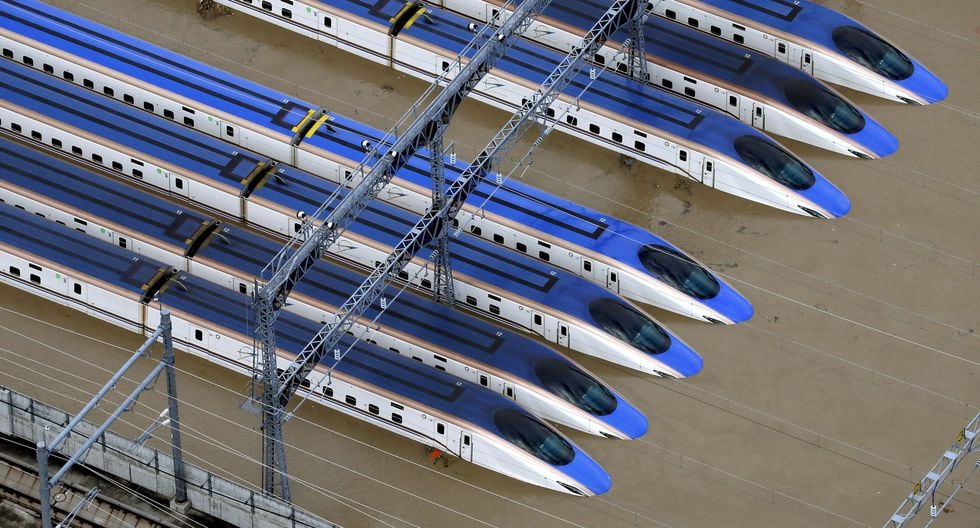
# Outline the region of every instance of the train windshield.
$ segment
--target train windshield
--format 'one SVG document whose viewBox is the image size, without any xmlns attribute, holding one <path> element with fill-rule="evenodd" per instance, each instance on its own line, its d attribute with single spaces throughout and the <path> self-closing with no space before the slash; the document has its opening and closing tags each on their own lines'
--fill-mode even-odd
<svg viewBox="0 0 980 528">
<path fill-rule="evenodd" d="M 905 54 L 878 36 L 863 28 L 852 26 L 840 26 L 833 31 L 832 38 L 834 42 L 843 54 L 853 61 L 892 80 L 904 80 L 911 76 L 914 70 L 914 64 Z"/>
<path fill-rule="evenodd" d="M 608 298 L 593 301 L 589 306 L 589 311 L 596 323 L 608 333 L 620 339 L 649 354 L 659 354 L 669 349 L 671 345 L 671 338 L 666 331 L 649 318 L 634 308 L 620 301 Z"/>
<path fill-rule="evenodd" d="M 653 244 L 646 244 L 639 250 L 638 255 L 641 262 L 648 272 L 657 276 L 672 286 L 686 293 L 699 299 L 709 299 L 714 297 L 720 292 L 720 284 L 711 272 L 695 262 L 689 257 L 670 247 Z"/>
<path fill-rule="evenodd" d="M 572 404 L 594 415 L 603 416 L 610 414 L 616 409 L 618 401 L 611 391 L 593 377 L 567 362 L 554 359 L 546 359 L 538 362 L 535 366 L 535 373 L 542 383 L 551 391 Z"/>
<path fill-rule="evenodd" d="M 744 135 L 735 139 L 734 144 L 735 150 L 745 163 L 783 185 L 796 190 L 806 190 L 813 186 L 816 180 L 814 173 L 804 164 L 794 156 L 776 145 L 760 137 L 753 135 Z"/>
<path fill-rule="evenodd" d="M 537 419 L 515 409 L 502 409 L 493 414 L 494 423 L 504 438 L 540 459 L 554 466 L 561 466 L 566 465 L 574 459 L 575 453 L 574 449 L 570 443 L 555 431 Z"/>
<path fill-rule="evenodd" d="M 865 118 L 858 109 L 817 82 L 812 80 L 798 78 L 787 81 L 782 87 L 788 100 L 795 108 L 809 117 L 826 125 L 839 132 L 847 134 L 853 134 L 863 129 L 865 125 Z"/>
</svg>

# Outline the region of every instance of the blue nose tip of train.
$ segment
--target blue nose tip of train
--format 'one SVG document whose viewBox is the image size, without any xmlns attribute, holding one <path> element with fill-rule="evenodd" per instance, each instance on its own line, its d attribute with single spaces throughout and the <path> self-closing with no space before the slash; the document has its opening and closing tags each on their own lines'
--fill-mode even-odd
<svg viewBox="0 0 980 528">
<path fill-rule="evenodd" d="M 708 305 L 730 320 L 731 324 L 737 324 L 751 319 L 754 313 L 754 308 L 750 301 L 737 291 L 726 283 L 722 283 L 718 295 L 708 303 Z M 710 322 L 724 322 L 711 319 L 709 319 Z"/>
<path fill-rule="evenodd" d="M 641 437 L 648 431 L 649 425 L 648 418 L 638 409 L 621 397 L 620 396 L 618 405 L 614 412 L 605 417 L 605 421 L 609 426 L 614 428 L 628 439 L 635 439 Z"/>
<path fill-rule="evenodd" d="M 574 447 L 575 455 L 570 463 L 558 468 L 562 471 L 579 485 L 585 486 L 590 493 L 594 495 L 599 495 L 608 492 L 612 485 L 612 480 L 610 475 L 599 464 L 576 445 Z"/>
<path fill-rule="evenodd" d="M 670 366 L 681 378 L 695 376 L 703 367 L 703 358 L 688 345 L 674 336 L 671 345 L 666 352 L 661 355 L 660 359 Z"/>
<path fill-rule="evenodd" d="M 928 104 L 936 103 L 945 99 L 948 94 L 948 87 L 940 78 L 924 67 L 920 64 L 916 63 L 915 71 L 912 76 L 901 82 L 902 86 L 915 94 Z"/>
<path fill-rule="evenodd" d="M 868 117 L 864 129 L 858 134 L 856 138 L 863 147 L 873 153 L 874 157 L 881 158 L 894 154 L 898 150 L 899 144 L 898 140 L 895 136 L 876 121 Z"/>
<path fill-rule="evenodd" d="M 801 193 L 819 209 L 815 209 L 804 205 L 799 206 L 803 213 L 820 218 L 839 218 L 845 216 L 851 209 L 850 199 L 839 189 L 824 177 L 817 175 L 814 186 Z"/>
</svg>

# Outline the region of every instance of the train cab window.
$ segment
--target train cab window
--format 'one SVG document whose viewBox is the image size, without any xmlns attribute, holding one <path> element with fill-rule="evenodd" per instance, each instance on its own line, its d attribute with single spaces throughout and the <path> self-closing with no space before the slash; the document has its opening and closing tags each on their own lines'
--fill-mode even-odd
<svg viewBox="0 0 980 528">
<path fill-rule="evenodd" d="M 575 451 L 571 444 L 554 430 L 536 418 L 516 409 L 502 409 L 495 412 L 493 416 L 493 421 L 499 432 L 505 439 L 538 458 L 553 466 L 563 466 L 568 464 L 575 458 Z"/>
<path fill-rule="evenodd" d="M 351 395 L 347 395 L 345 398 L 345 403 L 352 406 L 356 406 L 357 401 L 355 397 Z"/>
<path fill-rule="evenodd" d="M 736 152 L 744 162 L 779 183 L 795 190 L 805 190 L 810 188 L 816 183 L 816 178 L 812 170 L 794 156 L 780 147 L 758 136 L 746 134 L 735 139 L 734 144 Z"/>
<path fill-rule="evenodd" d="M 477 305 L 477 300 L 475 297 L 471 296 L 468 295 L 465 300 L 466 300 L 466 303 L 470 305 L 475 306 Z"/>
<path fill-rule="evenodd" d="M 471 233 L 475 235 L 479 236 L 482 234 L 482 230 L 479 226 L 473 225 L 471 225 L 470 228 Z"/>
<path fill-rule="evenodd" d="M 30 277 L 30 281 L 36 284 L 41 284 L 41 278 L 39 275 L 35 274 L 31 274 Z"/>
<path fill-rule="evenodd" d="M 636 309 L 620 301 L 604 297 L 589 304 L 589 312 L 596 323 L 608 333 L 649 354 L 659 354 L 669 349 L 671 344 L 671 339 L 664 329 Z"/>
<path fill-rule="evenodd" d="M 108 86 L 104 86 L 103 88 L 103 92 L 105 96 L 113 97 L 114 95 L 114 89 Z"/>
<path fill-rule="evenodd" d="M 527 248 L 526 244 L 517 241 L 516 245 L 516 249 L 521 252 L 527 252 Z"/>
<path fill-rule="evenodd" d="M 675 20 L 677 17 L 676 12 L 673 10 L 667 9 L 665 12 L 665 16 L 670 19 Z"/>
<path fill-rule="evenodd" d="M 481 374 L 479 377 L 479 384 L 482 386 L 486 387 L 489 385 L 489 381 L 487 376 Z"/>
<path fill-rule="evenodd" d="M 538 362 L 534 367 L 535 374 L 544 386 L 563 399 L 584 410 L 598 416 L 605 416 L 613 412 L 618 404 L 618 400 L 610 390 L 596 379 L 567 361 L 555 359 L 545 359 Z"/>
<path fill-rule="evenodd" d="M 810 79 L 799 78 L 789 80 L 783 83 L 783 90 L 788 100 L 797 110 L 835 130 L 847 134 L 853 134 L 863 129 L 866 123 L 865 118 L 859 110 L 843 99 L 819 83 Z"/>
<path fill-rule="evenodd" d="M 326 386 L 328 387 L 323 387 L 322 391 L 325 396 L 328 397 L 333 397 L 334 392 L 332 387 Z"/>
<path fill-rule="evenodd" d="M 489 310 L 492 314 L 496 315 L 500 315 L 500 310 L 499 306 L 491 304 L 490 306 L 489 304 Z"/>
<path fill-rule="evenodd" d="M 709 299 L 714 297 L 720 292 L 720 284 L 711 272 L 686 255 L 668 246 L 652 244 L 647 244 L 639 250 L 638 257 L 642 265 L 652 274 L 674 287 L 688 294 L 700 299 Z"/>
<path fill-rule="evenodd" d="M 373 414 L 377 415 L 381 412 L 378 406 L 373 404 L 369 404 L 368 407 L 369 412 Z"/>
<path fill-rule="evenodd" d="M 740 34 L 734 34 L 733 37 L 733 41 L 739 44 L 744 44 L 744 36 Z"/>
<path fill-rule="evenodd" d="M 292 15 L 292 14 L 291 10 L 284 8 L 281 11 L 283 17 L 288 18 L 286 19 L 291 19 Z"/>
<path fill-rule="evenodd" d="M 594 134 L 600 134 L 601 130 L 599 126 L 593 123 L 589 123 L 589 131 Z"/>
<path fill-rule="evenodd" d="M 684 91 L 685 95 L 689 96 L 690 97 L 695 97 L 696 95 L 696 90 L 690 87 L 685 87 Z"/>
<path fill-rule="evenodd" d="M 566 118 L 566 122 L 571 125 L 573 126 L 577 126 L 577 118 L 573 116 L 567 114 Z"/>
<path fill-rule="evenodd" d="M 127 248 L 128 244 L 128 242 L 126 238 L 120 237 L 118 240 L 118 246 L 122 248 Z"/>
<path fill-rule="evenodd" d="M 710 32 L 714 35 L 719 36 L 721 35 L 721 28 L 717 26 L 712 25 L 710 28 Z"/>
<path fill-rule="evenodd" d="M 441 435 L 445 434 L 445 425 L 441 423 L 437 423 L 436 428 L 436 430 L 437 434 Z"/>
<path fill-rule="evenodd" d="M 53 74 L 54 70 L 54 69 L 50 64 L 44 63 L 46 64 L 43 64 L 42 68 L 44 72 L 49 74 Z"/>
<path fill-rule="evenodd" d="M 113 161 L 111 165 L 114 170 L 118 171 L 122 171 L 123 167 L 121 163 L 116 161 Z"/>
<path fill-rule="evenodd" d="M 778 53 L 786 53 L 786 45 L 783 43 L 778 43 L 777 45 L 777 49 Z"/>
<path fill-rule="evenodd" d="M 22 60 L 23 64 L 30 66 L 34 66 L 34 59 L 26 55 L 22 57 Z"/>
<path fill-rule="evenodd" d="M 324 17 L 324 27 L 327 28 L 331 28 L 332 26 L 332 22 L 333 22 L 331 17 Z"/>
<path fill-rule="evenodd" d="M 194 335 L 195 339 L 199 341 L 203 341 L 203 331 L 199 329 L 195 329 Z"/>
<path fill-rule="evenodd" d="M 124 102 L 130 104 L 135 104 L 135 98 L 130 94 L 124 94 L 123 97 Z"/>
<path fill-rule="evenodd" d="M 62 73 L 62 75 L 63 79 L 69 82 L 73 82 L 74 80 L 74 75 L 70 72 L 66 71 Z"/>
<path fill-rule="evenodd" d="M 680 150 L 678 154 L 678 157 L 680 161 L 685 162 L 688 160 L 688 154 L 686 150 Z"/>
<path fill-rule="evenodd" d="M 495 243 L 502 244 L 504 243 L 504 238 L 502 235 L 498 234 L 494 234 L 493 236 L 493 240 Z"/>
<path fill-rule="evenodd" d="M 673 82 L 669 79 L 665 78 L 661 80 L 661 83 L 664 88 L 671 89 L 673 88 Z"/>
<path fill-rule="evenodd" d="M 550 261 L 550 256 L 548 252 L 540 251 L 539 252 L 539 258 L 544 261 L 546 262 Z"/>
<path fill-rule="evenodd" d="M 738 100 L 736 96 L 729 96 L 729 105 L 732 106 L 737 106 L 738 104 Z"/>
<path fill-rule="evenodd" d="M 699 21 L 693 17 L 689 17 L 688 20 L 688 24 L 692 27 L 697 28 L 699 25 Z"/>
<path fill-rule="evenodd" d="M 143 108 L 148 111 L 150 112 L 154 112 L 155 108 L 154 104 L 150 102 L 144 102 L 143 104 Z"/>
<path fill-rule="evenodd" d="M 634 148 L 640 152 L 644 152 L 645 150 L 645 143 L 639 141 L 635 141 L 634 144 Z"/>
<path fill-rule="evenodd" d="M 16 267 L 12 266 L 11 265 L 8 269 L 8 270 L 11 275 L 19 277 L 21 274 L 20 269 Z"/>
<path fill-rule="evenodd" d="M 61 140 L 57 138 L 51 138 L 51 145 L 56 148 L 62 148 L 63 144 Z"/>
<path fill-rule="evenodd" d="M 175 115 L 173 111 L 168 109 L 164 109 L 163 113 L 164 117 L 170 119 L 174 119 Z"/>
<path fill-rule="evenodd" d="M 13 51 L 9 49 L 5 48 L 3 48 L 2 53 L 5 58 L 13 58 L 14 56 Z"/>
<path fill-rule="evenodd" d="M 82 293 L 82 285 L 79 283 L 74 283 L 73 286 L 73 290 L 76 295 L 81 295 Z"/>
<path fill-rule="evenodd" d="M 611 135 L 611 139 L 619 143 L 622 143 L 623 139 L 622 135 L 621 134 L 617 132 L 613 132 Z"/>
<path fill-rule="evenodd" d="M 832 34 L 832 39 L 839 50 L 851 60 L 871 70 L 892 80 L 903 80 L 909 78 L 914 70 L 914 65 L 909 57 L 889 43 L 864 28 L 853 26 L 842 26 L 835 29 Z"/>
<path fill-rule="evenodd" d="M 183 119 L 183 123 L 187 126 L 192 127 L 194 127 L 194 121 L 192 118 L 188 117 L 184 117 Z"/>
<path fill-rule="evenodd" d="M 404 421 L 403 420 L 401 415 L 396 413 L 392 413 L 391 416 L 392 421 L 396 423 L 400 424 Z"/>
</svg>

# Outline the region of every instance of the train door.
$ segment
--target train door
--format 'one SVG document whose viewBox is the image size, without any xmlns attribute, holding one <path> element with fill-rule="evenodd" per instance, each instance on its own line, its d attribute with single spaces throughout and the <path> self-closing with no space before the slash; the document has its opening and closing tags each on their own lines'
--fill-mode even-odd
<svg viewBox="0 0 980 528">
<path fill-rule="evenodd" d="M 557 343 L 562 346 L 566 347 L 569 346 L 569 331 L 568 326 L 566 323 L 559 321 L 558 324 Z"/>
<path fill-rule="evenodd" d="M 516 401 L 516 392 L 515 394 L 516 389 L 514 385 L 505 381 L 502 383 L 503 389 L 502 394 L 509 399 Z"/>
<path fill-rule="evenodd" d="M 88 300 L 87 297 L 87 286 L 84 284 L 73 279 L 68 279 L 69 285 L 68 296 L 72 299 L 87 305 Z"/>
<path fill-rule="evenodd" d="M 803 72 L 813 75 L 813 63 L 812 54 L 810 51 L 804 50 L 801 57 L 801 63 L 800 67 Z"/>
<path fill-rule="evenodd" d="M 715 161 L 705 156 L 702 160 L 702 175 L 701 173 L 702 183 L 710 187 L 714 187 L 714 177 Z"/>
<path fill-rule="evenodd" d="M 727 112 L 731 115 L 740 120 L 742 119 L 740 109 L 740 96 L 735 94 L 729 93 L 728 96 L 727 108 Z"/>
<path fill-rule="evenodd" d="M 585 278 L 591 281 L 595 281 L 595 263 L 591 260 L 587 258 L 580 258 L 580 275 Z"/>
<path fill-rule="evenodd" d="M 544 315 L 538 312 L 532 311 L 531 314 L 531 328 L 532 332 L 536 334 L 541 336 L 545 336 Z"/>
<path fill-rule="evenodd" d="M 619 292 L 619 288 L 618 273 L 611 269 L 607 269 L 607 273 L 606 288 L 611 291 L 618 294 Z"/>
<path fill-rule="evenodd" d="M 789 54 L 789 44 L 784 41 L 776 38 L 775 51 L 775 57 L 779 60 L 785 63 L 790 63 Z"/>
<path fill-rule="evenodd" d="M 239 134 L 238 127 L 232 124 L 218 120 L 217 121 L 217 125 L 220 131 L 220 138 L 234 144 L 239 144 Z"/>
<path fill-rule="evenodd" d="M 337 34 L 337 21 L 335 17 L 329 13 L 319 12 L 321 13 L 314 12 L 314 15 L 317 19 L 317 28 L 320 33 L 336 36 Z"/>
<path fill-rule="evenodd" d="M 171 173 L 167 173 L 169 181 L 170 192 L 177 195 L 188 197 L 189 180 L 181 176 Z"/>
<path fill-rule="evenodd" d="M 697 180 L 700 175 L 694 174 L 691 173 L 691 152 L 685 148 L 676 148 L 676 156 L 675 165 L 679 172 L 682 176 Z"/>
<path fill-rule="evenodd" d="M 765 129 L 765 124 L 764 107 L 761 103 L 753 102 L 753 111 L 752 124 L 754 128 L 761 129 Z"/>
<path fill-rule="evenodd" d="M 447 428 L 446 424 L 437 420 L 434 420 L 434 428 L 435 432 L 434 437 L 440 444 L 449 448 L 448 435 Z"/>
<path fill-rule="evenodd" d="M 472 436 L 466 432 L 461 432 L 460 449 L 460 458 L 465 461 L 472 461 Z"/>
</svg>

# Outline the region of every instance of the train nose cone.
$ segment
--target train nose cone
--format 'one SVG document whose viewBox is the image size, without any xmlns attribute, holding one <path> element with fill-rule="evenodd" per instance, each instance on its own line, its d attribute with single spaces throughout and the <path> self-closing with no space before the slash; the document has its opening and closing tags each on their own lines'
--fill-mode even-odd
<svg viewBox="0 0 980 528">
<path fill-rule="evenodd" d="M 754 313 L 754 308 L 750 301 L 740 293 L 726 283 L 722 283 L 719 294 L 708 304 L 731 322 L 729 324 L 737 324 L 751 319 Z"/>
<path fill-rule="evenodd" d="M 635 439 L 641 437 L 648 431 L 649 425 L 648 418 L 639 410 L 620 396 L 617 395 L 619 400 L 616 410 L 605 418 L 605 422 L 622 434 L 625 439 Z"/>
<path fill-rule="evenodd" d="M 895 153 L 898 149 L 899 145 L 898 139 L 889 131 L 876 121 L 866 117 L 866 124 L 863 130 L 857 134 L 856 138 L 863 147 L 874 154 L 878 158 L 883 158 Z"/>
<path fill-rule="evenodd" d="M 599 495 L 608 492 L 612 485 L 612 481 L 611 477 L 605 469 L 601 467 L 598 463 L 576 445 L 574 459 L 568 464 L 558 468 L 576 482 L 585 487 L 593 495 Z"/>
<path fill-rule="evenodd" d="M 948 95 L 948 86 L 937 76 L 917 62 L 915 70 L 912 76 L 901 82 L 902 86 L 915 94 L 927 104 L 936 103 L 945 99 Z"/>
<path fill-rule="evenodd" d="M 845 216 L 851 210 L 851 203 L 848 197 L 828 180 L 817 173 L 817 177 L 814 185 L 802 194 L 820 209 L 815 211 L 805 206 L 799 206 L 803 211 L 817 217 L 816 213 L 823 217 L 838 218 Z"/>
<path fill-rule="evenodd" d="M 693 376 L 699 372 L 703 367 L 703 358 L 688 345 L 675 336 L 674 334 L 670 348 L 657 358 L 675 371 L 677 376 L 683 378 Z"/>
</svg>

